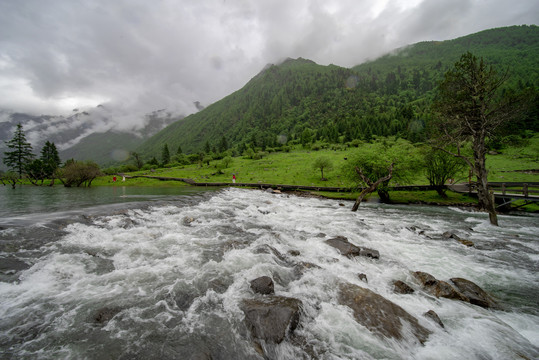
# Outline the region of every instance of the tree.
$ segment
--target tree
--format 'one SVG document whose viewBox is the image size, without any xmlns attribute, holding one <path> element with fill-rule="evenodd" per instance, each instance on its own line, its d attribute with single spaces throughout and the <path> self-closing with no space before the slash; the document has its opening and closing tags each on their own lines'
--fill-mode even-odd
<svg viewBox="0 0 539 360">
<path fill-rule="evenodd" d="M 321 180 L 323 181 L 328 180 L 324 178 L 324 169 L 328 170 L 326 171 L 332 170 L 333 166 L 333 165 L 332 161 L 327 157 L 323 156 L 316 159 L 313 164 L 313 168 L 316 170 L 320 169 L 321 173 Z"/>
<path fill-rule="evenodd" d="M 45 165 L 41 159 L 35 159 L 27 164 L 26 164 L 25 168 L 25 172 L 28 178 L 32 184 L 37 185 L 38 180 L 39 181 L 43 182 L 47 176 L 47 170 Z"/>
<path fill-rule="evenodd" d="M 223 168 L 227 168 L 232 164 L 233 160 L 231 156 L 225 156 L 222 160 L 222 162 Z"/>
<path fill-rule="evenodd" d="M 4 156 L 3 163 L 8 166 L 11 171 L 18 173 L 20 179 L 25 170 L 25 166 L 32 160 L 34 156 L 32 152 L 31 144 L 26 141 L 26 138 L 21 124 L 19 123 L 15 131 L 14 136 L 11 140 L 5 142 L 7 146 L 11 151 L 4 152 Z"/>
<path fill-rule="evenodd" d="M 13 190 L 16 188 L 16 184 L 20 182 L 20 180 L 17 174 L 13 172 L 9 172 L 1 174 L 0 175 L 0 182 L 5 186 L 6 184 L 10 184 Z"/>
<path fill-rule="evenodd" d="M 364 198 L 376 190 L 382 202 L 390 202 L 389 191 L 389 183 L 392 179 L 401 182 L 409 182 L 420 166 L 420 162 L 415 149 L 409 142 L 403 139 L 395 140 L 384 139 L 372 143 L 364 144 L 358 148 L 353 156 L 348 160 L 343 169 L 345 175 L 353 181 L 357 181 L 359 186 L 364 186 L 351 211 L 356 211 Z"/>
<path fill-rule="evenodd" d="M 162 151 L 162 157 L 161 155 L 162 165 L 164 165 L 170 163 L 170 154 L 168 146 L 168 144 L 164 144 Z"/>
<path fill-rule="evenodd" d="M 228 148 L 228 143 L 225 136 L 223 136 L 219 144 L 219 151 L 221 152 L 225 152 Z"/>
<path fill-rule="evenodd" d="M 448 180 L 453 178 L 464 170 L 467 164 L 461 159 L 438 149 L 428 149 L 428 152 L 424 155 L 425 165 L 425 173 L 430 185 L 434 187 L 438 194 L 443 198 L 447 198 L 445 184 Z"/>
<path fill-rule="evenodd" d="M 89 161 L 84 162 L 80 161 L 69 160 L 63 168 L 58 168 L 56 171 L 56 177 L 63 183 L 65 187 L 70 187 L 74 186 L 80 187 L 81 185 L 85 186 L 90 187 L 93 180 L 97 177 L 102 175 L 99 167 L 96 163 Z"/>
<path fill-rule="evenodd" d="M 312 134 L 310 129 L 306 128 L 305 128 L 302 133 L 301 136 L 301 143 L 304 148 L 307 148 L 310 144 L 312 141 Z"/>
<path fill-rule="evenodd" d="M 59 156 L 57 148 L 53 142 L 46 141 L 46 142 L 41 151 L 40 159 L 43 164 L 43 169 L 45 178 L 49 178 L 53 177 L 54 172 L 61 164 L 61 160 Z"/>
<path fill-rule="evenodd" d="M 438 132 L 437 142 L 445 145 L 440 148 L 456 157 L 463 159 L 469 166 L 476 179 L 479 208 L 488 211 L 491 224 L 498 225 L 494 199 L 488 188 L 486 157 L 487 150 L 486 141 L 500 125 L 506 122 L 514 116 L 514 98 L 510 96 L 501 97 L 498 90 L 507 78 L 507 71 L 500 75 L 491 66 L 487 66 L 484 61 L 467 52 L 463 54 L 454 67 L 445 73 L 444 78 L 438 88 L 438 93 L 433 106 L 438 118 L 436 125 Z M 461 152 L 461 148 L 467 142 L 471 142 L 472 150 L 472 156 L 467 156 Z M 456 150 L 452 150 L 447 147 L 452 145 Z"/>
<path fill-rule="evenodd" d="M 177 150 L 176 154 L 179 155 L 183 153 L 181 146 L 182 145 L 179 145 Z"/>
<path fill-rule="evenodd" d="M 144 162 L 141 157 L 137 152 L 132 152 L 131 155 L 131 157 L 133 160 L 135 167 L 139 170 L 144 166 Z"/>
</svg>

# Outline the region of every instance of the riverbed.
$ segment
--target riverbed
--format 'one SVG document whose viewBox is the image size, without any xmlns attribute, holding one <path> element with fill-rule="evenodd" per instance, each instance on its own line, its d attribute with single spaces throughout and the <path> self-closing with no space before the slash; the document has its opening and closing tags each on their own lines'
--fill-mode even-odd
<svg viewBox="0 0 539 360">
<path fill-rule="evenodd" d="M 354 359 L 539 359 L 539 217 L 532 215 L 499 215 L 500 228 L 489 225 L 487 214 L 449 207 L 401 206 L 367 203 L 351 213 L 351 202 L 299 197 L 256 190 L 231 189 L 162 194 L 117 188 L 111 194 L 94 197 L 81 191 L 81 199 L 68 205 L 29 206 L 3 212 L 0 217 L 0 256 L 3 262 L 0 287 L 0 357 L 10 359 L 191 359 Z M 379 294 L 414 316 L 430 334 L 425 344 L 381 336 L 355 321 L 350 309 L 336 301 L 338 283 L 356 284 Z M 262 297 L 250 289 L 250 280 L 267 275 L 275 281 L 275 295 L 299 299 L 302 304 L 299 325 L 282 343 L 274 344 L 255 339 L 245 323 L 242 300 Z M 427 272 L 442 280 L 459 277 L 471 280 L 494 297 L 501 309 L 487 309 L 465 302 L 435 297 L 422 290 L 412 274 L 416 271 Z M 381 258 L 343 257 L 325 241 L 340 235 L 357 245 L 377 250 Z M 394 280 L 404 281 L 416 291 L 406 295 L 394 293 Z M 447 230 L 473 242 L 473 248 L 442 235 Z M 445 328 L 422 315 L 429 310 L 436 311 Z M 299 275 L 293 265 L 302 263 L 315 264 Z"/>
</svg>

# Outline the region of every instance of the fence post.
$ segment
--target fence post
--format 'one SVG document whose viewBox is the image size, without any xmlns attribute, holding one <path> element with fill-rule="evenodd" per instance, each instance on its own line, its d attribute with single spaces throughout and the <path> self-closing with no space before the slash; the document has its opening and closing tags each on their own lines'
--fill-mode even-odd
<svg viewBox="0 0 539 360">
<path fill-rule="evenodd" d="M 506 187 L 505 183 L 502 183 L 502 194 L 505 195 L 506 195 Z"/>
<path fill-rule="evenodd" d="M 529 184 L 525 183 L 523 185 L 523 193 L 525 197 L 528 197 L 528 185 Z"/>
</svg>

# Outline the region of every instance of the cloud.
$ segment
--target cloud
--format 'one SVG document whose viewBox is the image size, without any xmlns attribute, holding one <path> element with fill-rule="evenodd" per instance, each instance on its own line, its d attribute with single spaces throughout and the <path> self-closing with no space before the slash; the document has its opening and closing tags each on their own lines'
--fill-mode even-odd
<svg viewBox="0 0 539 360">
<path fill-rule="evenodd" d="M 0 3 L 0 108 L 36 113 L 67 114 L 74 108 L 85 109 L 104 103 L 112 113 L 119 129 L 142 127 L 145 113 L 164 108 L 175 113 L 188 114 L 197 111 L 193 102 L 197 101 L 206 106 L 240 88 L 268 63 L 275 63 L 287 57 L 305 57 L 322 64 L 334 64 L 350 67 L 401 46 L 425 40 L 443 40 L 494 27 L 536 22 L 539 9 L 538 1 L 478 0 L 255 0 L 154 0 L 77 1 L 65 0 L 5 0 Z"/>
</svg>

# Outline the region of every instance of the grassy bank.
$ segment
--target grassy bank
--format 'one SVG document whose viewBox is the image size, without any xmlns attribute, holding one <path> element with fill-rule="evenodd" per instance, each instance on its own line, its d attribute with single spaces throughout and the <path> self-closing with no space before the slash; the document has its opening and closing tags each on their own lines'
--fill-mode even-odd
<svg viewBox="0 0 539 360">
<path fill-rule="evenodd" d="M 341 169 L 353 156 L 357 149 L 353 147 L 336 150 L 323 149 L 316 151 L 297 147 L 288 152 L 265 153 L 261 159 L 251 159 L 243 157 L 235 157 L 227 168 L 222 168 L 222 160 L 213 160 L 208 163 L 156 169 L 152 171 L 132 172 L 128 175 L 144 175 L 192 179 L 197 182 L 218 182 L 231 183 L 233 174 L 237 177 L 237 182 L 250 183 L 277 184 L 351 188 L 357 185 L 342 174 Z M 489 181 L 539 182 L 539 173 L 528 170 L 538 170 L 539 136 L 535 136 L 522 147 L 505 149 L 497 154 L 488 155 L 487 162 L 490 170 Z M 443 199 L 434 191 L 420 191 L 408 192 L 394 191 L 390 193 L 392 201 L 398 203 L 474 204 L 477 200 L 464 194 L 448 193 L 449 199 Z M 190 186 L 181 181 L 163 181 L 141 178 L 128 178 L 124 183 L 120 177 L 117 183 L 112 183 L 112 175 L 95 179 L 92 186 Z M 332 168 L 324 170 L 324 180 L 319 169 L 313 168 L 314 161 L 320 157 L 326 157 L 331 160 Z M 358 193 L 317 193 L 316 194 L 337 199 L 350 200 L 355 199 Z M 417 172 L 409 182 L 417 185 L 429 184 L 423 172 Z M 463 182 L 467 180 L 467 171 L 456 180 Z M 524 209 L 534 209 L 538 206 L 528 205 Z M 372 194 L 374 200 L 376 195 Z"/>
</svg>

